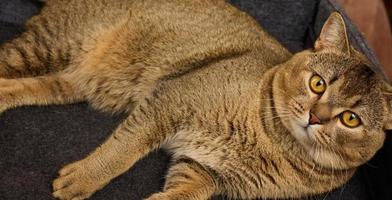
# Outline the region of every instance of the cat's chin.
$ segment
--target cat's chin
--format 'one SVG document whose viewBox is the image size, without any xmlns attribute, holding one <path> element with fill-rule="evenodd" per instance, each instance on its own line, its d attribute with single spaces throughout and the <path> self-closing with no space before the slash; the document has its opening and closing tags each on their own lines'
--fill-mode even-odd
<svg viewBox="0 0 392 200">
<path fill-rule="evenodd" d="M 341 157 L 327 148 L 320 146 L 314 136 L 318 125 L 302 126 L 304 125 L 293 122 L 292 121 L 291 126 L 293 128 L 291 133 L 296 139 L 304 148 L 309 155 L 313 160 L 316 163 L 321 166 L 332 169 L 345 169 L 348 167 L 341 158 Z"/>
</svg>

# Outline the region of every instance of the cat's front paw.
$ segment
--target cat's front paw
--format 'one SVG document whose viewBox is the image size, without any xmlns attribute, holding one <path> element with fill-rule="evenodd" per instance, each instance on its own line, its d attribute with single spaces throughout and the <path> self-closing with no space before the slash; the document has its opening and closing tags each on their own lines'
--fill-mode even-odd
<svg viewBox="0 0 392 200">
<path fill-rule="evenodd" d="M 99 175 L 93 173 L 96 170 L 91 170 L 91 166 L 89 166 L 89 162 L 83 160 L 71 164 L 66 166 L 59 171 L 59 177 L 53 181 L 53 197 L 63 200 L 78 200 L 87 199 L 93 195 L 96 191 L 100 189 L 108 183 L 98 179 Z"/>
</svg>

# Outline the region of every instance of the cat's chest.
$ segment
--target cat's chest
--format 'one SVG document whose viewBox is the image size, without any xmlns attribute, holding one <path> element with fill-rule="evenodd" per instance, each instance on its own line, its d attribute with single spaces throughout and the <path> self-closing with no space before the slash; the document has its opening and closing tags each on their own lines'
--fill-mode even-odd
<svg viewBox="0 0 392 200">
<path fill-rule="evenodd" d="M 179 95 L 177 105 L 172 107 L 179 108 L 184 112 L 179 120 L 182 128 L 170 142 L 169 149 L 176 149 L 182 152 L 197 152 L 197 156 L 207 156 L 212 155 L 224 157 L 229 156 L 230 152 L 234 149 L 249 153 L 254 150 L 260 141 L 260 138 L 264 137 L 258 114 L 258 103 L 257 96 L 258 84 L 254 81 L 241 81 L 241 83 L 224 84 L 223 80 L 214 83 L 210 82 L 208 86 L 204 86 L 206 82 L 197 86 L 191 84 L 177 89 Z M 171 86 L 176 87 L 176 85 Z"/>
</svg>

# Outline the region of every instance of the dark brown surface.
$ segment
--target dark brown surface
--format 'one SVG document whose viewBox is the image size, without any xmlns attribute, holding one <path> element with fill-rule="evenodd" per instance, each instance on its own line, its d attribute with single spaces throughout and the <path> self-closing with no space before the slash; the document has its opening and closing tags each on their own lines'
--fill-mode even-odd
<svg viewBox="0 0 392 200">
<path fill-rule="evenodd" d="M 389 16 L 389 21 L 392 28 L 392 1 L 390 0 L 384 0 L 384 3 L 386 7 L 387 12 Z"/>
<path fill-rule="evenodd" d="M 392 11 L 391 8 L 392 0 L 385 0 L 387 6 L 384 6 L 383 0 L 339 0 L 347 12 L 350 17 L 357 26 L 359 30 L 364 36 L 370 46 L 375 52 L 389 78 L 392 80 L 392 37 L 390 25 L 388 17 L 387 10 L 389 9 L 390 15 Z"/>
</svg>

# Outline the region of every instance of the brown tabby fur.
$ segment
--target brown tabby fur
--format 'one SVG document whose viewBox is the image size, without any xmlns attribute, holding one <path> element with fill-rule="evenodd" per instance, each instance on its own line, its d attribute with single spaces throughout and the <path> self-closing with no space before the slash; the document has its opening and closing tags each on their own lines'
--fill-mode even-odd
<svg viewBox="0 0 392 200">
<path fill-rule="evenodd" d="M 53 182 L 53 196 L 59 199 L 84 200 L 130 168 L 136 162 L 152 150 L 163 147 L 173 154 L 173 161 L 162 192 L 153 195 L 147 200 L 207 199 L 213 195 L 224 194 L 232 198 L 294 198 L 325 192 L 344 184 L 352 175 L 357 167 L 367 161 L 381 146 L 385 137 L 384 130 L 390 127 L 390 103 L 386 91 L 391 91 L 388 84 L 367 67 L 368 63 L 362 55 L 349 46 L 343 20 L 338 13 L 333 13 L 325 25 L 314 50 L 308 50 L 292 55 L 281 45 L 264 31 L 252 18 L 221 0 L 48 0 L 40 14 L 32 18 L 27 24 L 27 32 L 0 47 L 0 89 L 1 111 L 23 105 L 69 104 L 74 102 L 87 101 L 97 109 L 114 113 L 124 112 L 129 113 L 128 117 L 101 146 L 84 159 L 66 166 L 60 170 L 58 178 Z M 339 113 L 348 109 L 354 110 L 361 118 L 363 123 L 359 128 L 348 129 L 338 121 Z M 324 95 L 316 95 L 309 90 L 308 80 L 315 72 L 326 80 L 328 87 Z M 323 124 L 307 126 L 311 108 L 323 120 Z"/>
</svg>

